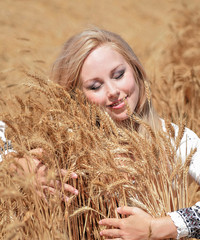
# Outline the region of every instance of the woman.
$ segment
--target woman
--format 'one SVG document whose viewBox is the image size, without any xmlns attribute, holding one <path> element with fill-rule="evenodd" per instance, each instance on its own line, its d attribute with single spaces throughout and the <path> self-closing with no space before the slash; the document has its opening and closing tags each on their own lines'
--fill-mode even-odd
<svg viewBox="0 0 200 240">
<path fill-rule="evenodd" d="M 60 55 L 53 66 L 51 79 L 61 85 L 68 91 L 72 91 L 78 87 L 82 89 L 88 100 L 103 107 L 118 125 L 127 125 L 129 113 L 135 113 L 148 122 L 154 130 L 165 127 L 163 122 L 161 122 L 154 111 L 145 88 L 147 81 L 145 72 L 141 64 L 128 44 L 117 34 L 96 28 L 84 31 L 74 36 L 66 42 Z M 152 218 L 150 215 L 138 208 L 134 208 L 126 207 L 117 209 L 120 214 L 131 215 L 124 219 L 103 219 L 100 224 L 115 227 L 111 229 L 104 230 L 100 233 L 102 236 L 115 237 L 114 239 L 149 239 L 180 238 L 186 236 L 200 238 L 200 201 L 195 206 L 177 211 L 161 218 Z M 199 183 L 200 169 L 200 141 L 196 134 L 187 129 L 181 142 L 181 154 L 184 162 L 186 145 L 190 148 L 197 147 L 197 151 L 193 157 L 190 167 L 189 172 Z M 143 131 L 142 126 L 135 123 L 135 128 L 139 133 Z"/>
</svg>

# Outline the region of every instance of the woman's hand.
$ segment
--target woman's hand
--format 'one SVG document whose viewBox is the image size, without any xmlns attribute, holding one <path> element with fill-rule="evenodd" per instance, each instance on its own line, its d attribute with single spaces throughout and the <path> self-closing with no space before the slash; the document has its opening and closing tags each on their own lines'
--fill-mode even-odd
<svg viewBox="0 0 200 240">
<path fill-rule="evenodd" d="M 103 236 L 114 239 L 119 240 L 123 239 L 124 240 L 146 240 L 150 239 L 153 240 L 171 238 L 176 238 L 177 234 L 177 230 L 173 222 L 169 216 L 160 218 L 154 218 L 141 209 L 136 207 L 121 207 L 117 209 L 118 213 L 126 215 L 130 215 L 129 217 L 121 219 L 109 218 L 111 219 L 104 219 L 99 222 L 99 224 L 114 227 L 114 229 L 106 229 L 100 232 L 100 235 Z"/>
<path fill-rule="evenodd" d="M 20 168 L 13 164 L 11 166 L 11 170 L 16 171 L 20 174 L 22 174 L 27 175 L 31 173 L 35 173 L 36 179 L 35 177 L 35 182 L 36 186 L 38 186 L 42 188 L 42 190 L 48 190 L 50 193 L 55 194 L 59 189 L 60 188 L 61 190 L 61 182 L 57 180 L 52 180 L 48 179 L 48 168 L 38 159 L 41 159 L 43 155 L 44 154 L 42 149 L 38 148 L 36 149 L 30 150 L 29 153 L 31 155 L 25 155 L 24 157 L 20 158 L 15 158 L 15 160 L 16 164 L 20 166 Z M 78 195 L 78 190 L 70 185 L 63 183 L 63 188 L 65 192 L 69 192 L 73 194 Z M 68 170 L 61 169 L 61 174 L 64 178 L 68 173 Z M 71 178 L 75 179 L 78 177 L 77 174 L 72 172 L 70 175 Z M 44 196 L 39 190 L 38 192 L 39 195 Z M 69 197 L 65 196 L 65 200 L 68 201 Z M 12 154 L 11 152 L 10 155 Z"/>
<path fill-rule="evenodd" d="M 112 226 L 115 228 L 113 229 L 106 229 L 100 232 L 101 237 L 102 236 L 111 237 L 116 237 L 113 239 L 137 240 L 135 239 L 149 239 L 151 222 L 152 218 L 151 216 L 142 210 L 138 208 L 134 207 L 121 207 L 117 209 L 118 213 L 126 215 L 130 215 L 129 217 L 121 219 L 109 218 L 111 219 L 104 219 L 99 222 L 99 224 L 108 226 Z"/>
</svg>

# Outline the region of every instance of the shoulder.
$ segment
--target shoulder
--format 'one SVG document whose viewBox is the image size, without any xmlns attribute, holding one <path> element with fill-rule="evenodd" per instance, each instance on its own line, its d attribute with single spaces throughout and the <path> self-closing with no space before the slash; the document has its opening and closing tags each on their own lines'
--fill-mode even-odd
<svg viewBox="0 0 200 240">
<path fill-rule="evenodd" d="M 191 147 L 200 147 L 200 140 L 196 133 L 195 133 L 191 130 L 189 128 L 185 128 L 184 134 L 182 139 L 181 144 L 189 144 L 188 148 L 191 144 Z"/>
<path fill-rule="evenodd" d="M 196 181 L 200 183 L 200 138 L 197 136 L 198 135 L 188 128 L 185 128 L 185 130 L 179 146 L 177 150 L 177 155 L 181 156 L 182 161 L 185 162 L 186 159 L 189 154 L 190 154 L 191 150 L 197 149 L 194 155 L 192 157 L 190 164 L 189 173 Z M 179 128 L 176 124 L 172 123 L 171 124 L 175 131 L 175 138 L 177 137 L 179 132 Z M 166 131 L 165 122 L 163 119 L 161 119 L 162 127 L 164 131 Z"/>
<path fill-rule="evenodd" d="M 188 128 L 185 128 L 183 136 L 180 143 L 180 147 L 186 147 L 186 143 L 187 144 L 187 148 L 190 149 L 192 148 L 190 147 L 196 148 L 200 147 L 200 139 L 195 132 L 194 132 Z M 173 126 L 175 133 L 175 138 L 177 137 L 179 132 L 179 128 L 178 125 L 177 125 L 173 123 L 170 124 Z M 166 131 L 165 122 L 162 118 L 161 121 L 162 128 L 165 132 Z"/>
</svg>

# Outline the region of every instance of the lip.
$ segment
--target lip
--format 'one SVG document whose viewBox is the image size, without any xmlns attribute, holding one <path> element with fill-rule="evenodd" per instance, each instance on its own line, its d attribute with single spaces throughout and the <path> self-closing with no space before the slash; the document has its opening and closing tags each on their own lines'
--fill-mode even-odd
<svg viewBox="0 0 200 240">
<path fill-rule="evenodd" d="M 119 109 L 125 106 L 125 104 L 124 99 L 125 101 L 128 97 L 128 94 L 127 96 L 119 100 L 115 101 L 111 104 L 107 105 L 107 107 L 114 109 Z"/>
</svg>

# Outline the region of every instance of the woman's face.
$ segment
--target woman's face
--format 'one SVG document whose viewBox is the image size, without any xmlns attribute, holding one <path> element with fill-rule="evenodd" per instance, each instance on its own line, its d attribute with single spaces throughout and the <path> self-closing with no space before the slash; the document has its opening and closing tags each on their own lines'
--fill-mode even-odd
<svg viewBox="0 0 200 240">
<path fill-rule="evenodd" d="M 80 77 L 82 84 L 83 91 L 86 97 L 92 102 L 105 108 L 109 115 L 115 120 L 120 121 L 124 120 L 128 118 L 126 106 L 124 100 L 126 100 L 130 110 L 132 114 L 135 109 L 139 99 L 139 87 L 135 80 L 132 67 L 127 63 L 123 56 L 109 46 L 105 45 L 99 47 L 92 51 L 85 61 L 82 68 L 81 72 Z"/>
</svg>

